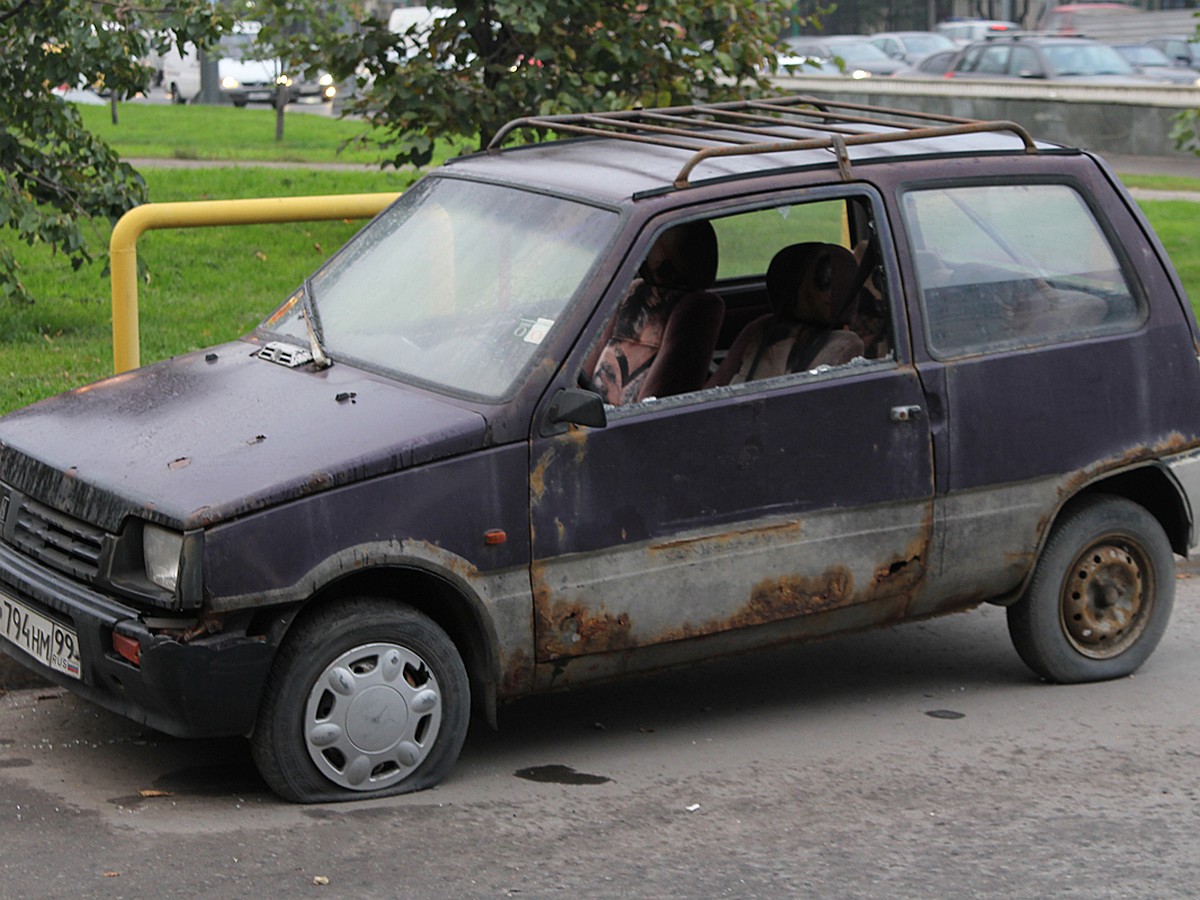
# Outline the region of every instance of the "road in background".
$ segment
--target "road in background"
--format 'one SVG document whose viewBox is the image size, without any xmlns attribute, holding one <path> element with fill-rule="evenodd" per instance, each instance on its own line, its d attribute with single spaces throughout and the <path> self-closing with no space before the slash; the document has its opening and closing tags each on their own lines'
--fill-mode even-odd
<svg viewBox="0 0 1200 900">
<path fill-rule="evenodd" d="M 387 800 L 309 807 L 284 804 L 265 791 L 242 740 L 185 742 L 166 739 L 53 688 L 16 691 L 0 698 L 0 871 L 7 897 L 323 896 L 327 897 L 668 896 L 1061 897 L 1195 896 L 1195 860 L 1200 857 L 1200 659 L 1200 581 L 1184 575 L 1171 629 L 1151 661 L 1133 678 L 1084 686 L 1041 685 L 1020 663 L 1007 638 L 1003 610 L 987 606 L 970 613 L 524 702 L 505 711 L 500 734 L 476 727 L 450 780 L 433 791 Z"/>
</svg>

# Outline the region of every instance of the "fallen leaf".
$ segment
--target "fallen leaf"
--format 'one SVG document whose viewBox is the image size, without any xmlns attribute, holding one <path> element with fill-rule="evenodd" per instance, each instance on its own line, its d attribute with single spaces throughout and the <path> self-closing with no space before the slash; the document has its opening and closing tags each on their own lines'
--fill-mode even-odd
<svg viewBox="0 0 1200 900">
<path fill-rule="evenodd" d="M 144 798 L 169 797 L 174 795 L 171 792 L 162 790 L 150 789 L 144 789 L 139 791 L 139 795 Z"/>
<path fill-rule="evenodd" d="M 102 876 L 106 878 L 111 878 L 120 877 L 121 873 L 114 871 L 105 871 Z"/>
<path fill-rule="evenodd" d="M 324 886 L 330 884 L 330 879 L 326 876 L 318 875 L 313 878 L 313 885 Z"/>
<path fill-rule="evenodd" d="M 266 254 L 261 251 L 255 251 L 255 257 L 262 261 L 266 261 L 268 258 Z"/>
</svg>

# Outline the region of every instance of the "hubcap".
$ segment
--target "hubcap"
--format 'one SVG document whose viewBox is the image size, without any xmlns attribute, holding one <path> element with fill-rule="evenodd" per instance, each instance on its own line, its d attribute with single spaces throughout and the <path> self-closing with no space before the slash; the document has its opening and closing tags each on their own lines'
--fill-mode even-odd
<svg viewBox="0 0 1200 900">
<path fill-rule="evenodd" d="M 435 743 L 442 718 L 441 692 L 431 670 L 417 653 L 398 644 L 381 642 L 360 646 L 338 656 L 319 674 L 310 692 L 303 725 L 306 745 L 311 759 L 325 777 L 345 788 L 364 791 L 381 789 L 407 777 L 424 761 Z"/>
<path fill-rule="evenodd" d="M 1107 539 L 1094 545 L 1077 558 L 1063 585 L 1060 610 L 1064 632 L 1076 651 L 1091 658 L 1104 659 L 1119 655 L 1135 642 L 1145 628 L 1154 597 L 1154 573 L 1140 549 L 1116 539 Z"/>
</svg>

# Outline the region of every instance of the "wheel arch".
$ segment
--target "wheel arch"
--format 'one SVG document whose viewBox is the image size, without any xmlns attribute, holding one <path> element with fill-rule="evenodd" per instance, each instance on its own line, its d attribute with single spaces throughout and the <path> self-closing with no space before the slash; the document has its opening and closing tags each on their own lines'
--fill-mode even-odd
<svg viewBox="0 0 1200 900">
<path fill-rule="evenodd" d="M 1117 496 L 1133 502 L 1146 509 L 1163 528 L 1173 552 L 1182 556 L 1187 556 L 1193 526 L 1192 511 L 1185 492 L 1166 465 L 1158 461 L 1151 462 L 1103 475 L 1065 497 L 1041 524 L 1036 546 L 1030 556 L 1030 565 L 1024 577 L 1016 588 L 1001 597 L 988 601 L 1000 606 L 1010 606 L 1019 601 L 1028 589 L 1036 566 L 1056 525 L 1067 511 L 1082 498 L 1100 495 Z"/>
<path fill-rule="evenodd" d="M 1192 513 L 1184 492 L 1164 464 L 1155 462 L 1106 476 L 1091 483 L 1071 499 L 1098 494 L 1105 494 L 1123 497 L 1145 508 L 1162 525 L 1174 553 L 1187 556 L 1192 530 Z M 1059 516 L 1069 504 L 1069 500 L 1059 511 Z"/>
<path fill-rule="evenodd" d="M 482 602 L 469 588 L 455 583 L 453 576 L 413 564 L 381 564 L 347 573 L 326 583 L 284 617 L 274 615 L 271 642 L 281 643 L 301 619 L 351 596 L 373 596 L 384 597 L 409 606 L 427 616 L 446 632 L 461 656 L 470 682 L 473 709 L 484 716 L 494 728 L 497 717 L 497 683 L 499 668 L 495 630 Z"/>
</svg>

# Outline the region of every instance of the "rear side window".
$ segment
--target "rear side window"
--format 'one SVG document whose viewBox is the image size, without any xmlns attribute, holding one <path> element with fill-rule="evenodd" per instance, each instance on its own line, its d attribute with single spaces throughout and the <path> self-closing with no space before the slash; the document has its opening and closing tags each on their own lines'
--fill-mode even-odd
<svg viewBox="0 0 1200 900">
<path fill-rule="evenodd" d="M 912 247 L 930 349 L 939 356 L 950 356 L 995 348 L 1050 343 L 1089 333 L 1105 333 L 1135 327 L 1141 320 L 1141 310 L 1109 241 L 1080 194 L 1065 184 L 952 187 L 907 192 L 902 201 Z"/>
</svg>

